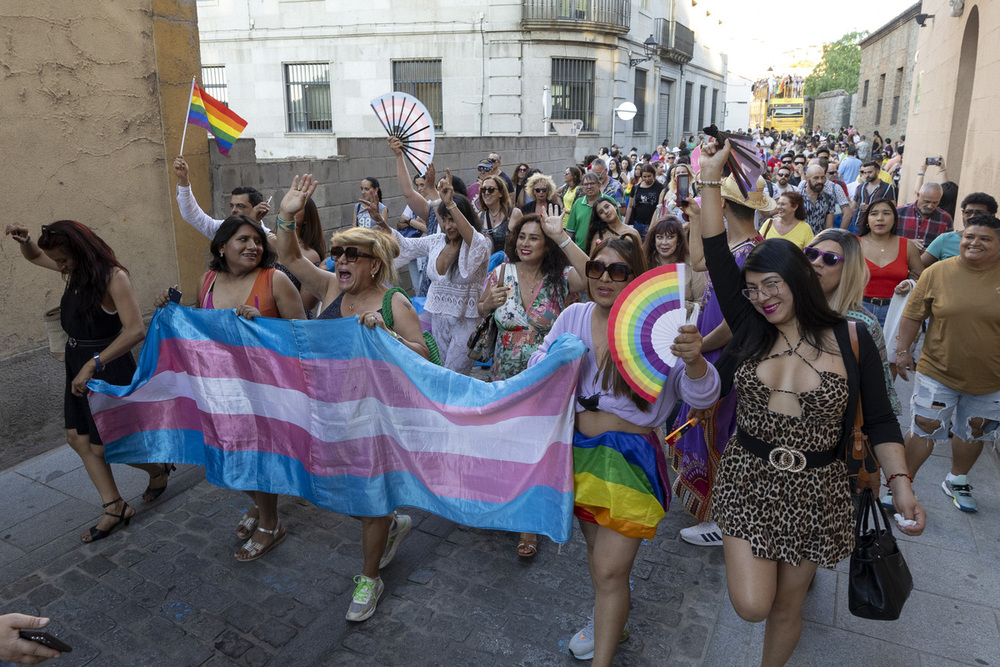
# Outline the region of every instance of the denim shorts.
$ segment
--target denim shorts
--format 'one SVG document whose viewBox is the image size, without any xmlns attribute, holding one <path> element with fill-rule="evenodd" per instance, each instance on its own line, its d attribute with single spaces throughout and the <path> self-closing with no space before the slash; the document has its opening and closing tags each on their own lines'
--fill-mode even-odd
<svg viewBox="0 0 1000 667">
<path fill-rule="evenodd" d="M 937 440 L 948 440 L 949 428 L 956 437 L 968 442 L 991 440 L 1000 422 L 1000 391 L 982 395 L 975 395 L 960 393 L 933 379 L 920 373 L 915 373 L 913 394 L 911 400 L 911 417 L 910 431 L 917 436 Z M 940 422 L 939 428 L 932 433 L 927 433 L 918 427 L 915 421 L 916 416 Z M 970 420 L 980 418 L 985 420 L 981 436 L 973 436 Z"/>
</svg>

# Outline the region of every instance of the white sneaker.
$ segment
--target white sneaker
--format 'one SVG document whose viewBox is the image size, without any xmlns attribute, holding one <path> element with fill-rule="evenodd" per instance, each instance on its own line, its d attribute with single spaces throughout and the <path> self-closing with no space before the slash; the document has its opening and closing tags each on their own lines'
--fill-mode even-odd
<svg viewBox="0 0 1000 667">
<path fill-rule="evenodd" d="M 591 614 L 585 627 L 576 633 L 569 642 L 568 649 L 575 658 L 581 660 L 589 660 L 593 658 L 595 645 L 594 642 L 594 618 Z M 626 624 L 619 639 L 619 644 L 627 641 L 630 635 L 630 630 L 627 624 Z"/>
<path fill-rule="evenodd" d="M 701 546 L 722 546 L 723 543 L 721 531 L 714 521 L 699 523 L 701 524 L 683 529 L 679 532 L 681 539 L 690 544 Z"/>
<path fill-rule="evenodd" d="M 391 529 L 387 540 L 386 548 L 379 564 L 380 569 L 387 567 L 393 559 L 401 542 L 411 530 L 412 526 L 412 520 L 409 515 L 401 514 L 394 514 L 394 520 L 395 530 Z"/>
<path fill-rule="evenodd" d="M 384 590 L 384 586 L 381 578 L 371 579 L 364 575 L 358 575 L 353 578 L 357 586 L 353 594 L 352 601 L 346 616 L 346 620 L 354 622 L 360 622 L 368 619 L 374 614 L 378 599 Z"/>
</svg>

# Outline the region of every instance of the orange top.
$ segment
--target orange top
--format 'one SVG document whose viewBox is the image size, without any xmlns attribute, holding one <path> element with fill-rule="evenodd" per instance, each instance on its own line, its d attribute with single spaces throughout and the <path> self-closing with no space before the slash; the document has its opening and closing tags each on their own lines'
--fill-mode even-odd
<svg viewBox="0 0 1000 667">
<path fill-rule="evenodd" d="M 272 292 L 272 282 L 275 268 L 260 269 L 245 304 L 257 308 L 261 316 L 279 318 L 280 314 Z M 210 270 L 206 274 L 200 293 L 199 300 L 200 307 L 206 309 L 213 309 L 213 295 L 215 280 L 218 272 Z"/>
</svg>

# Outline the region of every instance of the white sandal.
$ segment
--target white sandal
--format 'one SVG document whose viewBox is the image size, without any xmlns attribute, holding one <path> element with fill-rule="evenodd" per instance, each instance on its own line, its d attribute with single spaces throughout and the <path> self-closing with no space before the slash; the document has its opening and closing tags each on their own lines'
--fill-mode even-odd
<svg viewBox="0 0 1000 667">
<path fill-rule="evenodd" d="M 251 538 L 256 530 L 259 523 L 259 517 L 249 517 L 249 508 L 248 511 L 244 513 L 236 529 L 236 534 L 239 539 L 247 539 Z M 260 510 L 255 503 L 251 508 Z"/>
<path fill-rule="evenodd" d="M 234 556 L 239 562 L 248 562 L 258 559 L 283 542 L 287 535 L 280 521 L 272 531 L 257 527 L 256 531 L 271 535 L 275 537 L 274 541 L 270 544 L 265 546 L 255 541 L 251 538 L 246 542 Z M 245 558 L 239 557 L 240 552 L 244 552 L 249 556 Z"/>
</svg>

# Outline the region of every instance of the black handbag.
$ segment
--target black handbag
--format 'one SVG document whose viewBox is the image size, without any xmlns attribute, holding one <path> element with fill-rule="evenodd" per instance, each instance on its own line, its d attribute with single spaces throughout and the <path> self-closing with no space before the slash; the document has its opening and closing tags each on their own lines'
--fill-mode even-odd
<svg viewBox="0 0 1000 667">
<path fill-rule="evenodd" d="M 850 560 L 849 585 L 849 609 L 854 616 L 874 620 L 898 620 L 904 604 L 913 588 L 912 576 L 890 528 L 888 515 L 876 498 L 871 488 L 865 488 L 862 494 L 855 525 L 856 544 Z M 870 515 L 873 520 L 871 529 L 868 524 Z"/>
</svg>

